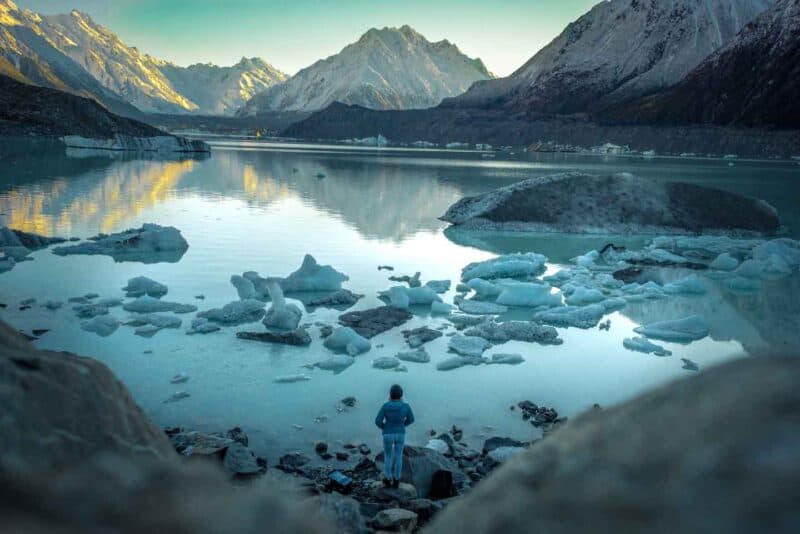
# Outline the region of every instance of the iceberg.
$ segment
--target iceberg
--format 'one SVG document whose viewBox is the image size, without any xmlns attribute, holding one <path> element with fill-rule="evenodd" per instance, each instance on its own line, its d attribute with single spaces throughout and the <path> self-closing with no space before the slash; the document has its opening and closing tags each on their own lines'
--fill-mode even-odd
<svg viewBox="0 0 800 534">
<path fill-rule="evenodd" d="M 372 363 L 372 367 L 385 370 L 389 369 L 393 369 L 397 368 L 400 364 L 400 360 L 398 358 L 391 356 L 385 356 L 374 359 Z"/>
<path fill-rule="evenodd" d="M 560 344 L 563 342 L 558 336 L 556 329 L 551 326 L 546 326 L 535 323 L 523 321 L 507 321 L 503 322 L 489 321 L 472 327 L 465 331 L 465 336 L 471 337 L 476 336 L 480 339 L 487 340 L 494 343 L 503 343 L 514 340 L 516 341 L 533 342 L 544 344 Z"/>
<path fill-rule="evenodd" d="M 739 261 L 735 258 L 728 252 L 723 252 L 716 257 L 709 265 L 709 269 L 713 270 L 726 271 L 732 271 L 738 267 Z"/>
<path fill-rule="evenodd" d="M 436 366 L 437 370 L 442 371 L 447 371 L 470 365 L 475 366 L 486 363 L 486 359 L 481 357 L 454 356 L 438 362 Z"/>
<path fill-rule="evenodd" d="M 566 306 L 538 312 L 534 314 L 533 319 L 544 324 L 560 327 L 574 327 L 582 329 L 587 329 L 596 327 L 599 322 L 607 312 L 605 307 L 600 304 L 595 304 L 583 307 L 571 306 Z"/>
<path fill-rule="evenodd" d="M 596 289 L 579 286 L 574 289 L 565 299 L 566 305 L 575 306 L 582 306 L 601 302 L 606 299 L 606 296 L 600 291 Z"/>
<path fill-rule="evenodd" d="M 634 329 L 635 332 L 649 338 L 682 343 L 687 343 L 704 338 L 709 334 L 708 326 L 705 319 L 697 315 L 693 315 L 685 318 L 674 320 L 662 321 L 638 327 Z"/>
<path fill-rule="evenodd" d="M 215 308 L 204 311 L 197 314 L 197 318 L 203 318 L 213 322 L 225 325 L 236 325 L 258 321 L 264 317 L 265 313 L 263 301 L 255 300 L 254 298 L 230 302 L 221 308 Z"/>
<path fill-rule="evenodd" d="M 79 318 L 91 318 L 102 315 L 107 315 L 109 312 L 107 307 L 105 306 L 94 304 L 78 304 L 72 308 L 73 310 Z"/>
<path fill-rule="evenodd" d="M 663 292 L 671 295 L 684 294 L 691 294 L 698 295 L 706 293 L 706 288 L 700 278 L 694 273 L 673 282 L 663 285 Z"/>
<path fill-rule="evenodd" d="M 351 356 L 354 356 L 371 350 L 371 344 L 369 340 L 361 336 L 351 328 L 347 327 L 339 327 L 334 330 L 332 334 L 326 338 L 323 344 L 326 348 L 335 352 L 343 352 Z"/>
<path fill-rule="evenodd" d="M 262 296 L 256 290 L 253 281 L 243 276 L 237 275 L 231 275 L 230 281 L 237 291 L 238 296 L 240 300 L 253 299 L 257 299 Z"/>
<path fill-rule="evenodd" d="M 381 292 L 380 295 L 385 298 L 388 297 L 395 307 L 401 308 L 405 299 L 402 298 L 401 293 L 405 293 L 409 305 L 429 305 L 435 302 L 441 301 L 441 297 L 434 290 L 429 287 L 416 287 L 394 286 L 387 291 Z M 397 304 L 394 304 L 395 300 Z"/>
<path fill-rule="evenodd" d="M 486 363 L 491 364 L 496 364 L 517 365 L 522 363 L 526 360 L 520 355 L 516 354 L 496 353 L 496 354 L 491 355 L 490 360 Z"/>
<path fill-rule="evenodd" d="M 472 336 L 456 335 L 451 337 L 448 346 L 449 351 L 465 356 L 473 358 L 480 358 L 485 351 L 493 345 L 486 339 L 476 336 Z"/>
<path fill-rule="evenodd" d="M 505 306 L 493 303 L 461 298 L 456 298 L 454 301 L 459 310 L 466 314 L 481 315 L 494 315 L 506 313 L 509 309 Z"/>
<path fill-rule="evenodd" d="M 438 301 L 431 302 L 431 313 L 434 314 L 447 315 L 451 313 L 455 308 L 453 305 L 446 303 Z"/>
<path fill-rule="evenodd" d="M 630 350 L 645 353 L 651 353 L 657 356 L 671 356 L 672 352 L 659 345 L 653 343 L 646 339 L 645 337 L 623 338 L 623 346 Z"/>
<path fill-rule="evenodd" d="M 462 271 L 462 282 L 468 282 L 476 277 L 486 279 L 536 277 L 544 273 L 547 258 L 541 254 L 533 253 L 514 253 L 496 257 L 492 259 L 468 264 Z"/>
<path fill-rule="evenodd" d="M 167 294 L 168 290 L 167 286 L 144 276 L 141 276 L 129 279 L 127 285 L 121 289 L 126 292 L 126 297 L 139 297 L 145 295 L 158 298 Z"/>
<path fill-rule="evenodd" d="M 193 305 L 183 304 L 173 302 L 163 301 L 150 296 L 144 295 L 122 305 L 124 310 L 131 312 L 146 314 L 147 313 L 160 312 L 189 313 L 197 311 L 197 307 Z"/>
<path fill-rule="evenodd" d="M 430 356 L 424 348 L 420 348 L 410 351 L 402 351 L 397 353 L 395 357 L 399 360 L 408 362 L 419 363 L 426 363 L 430 362 Z"/>
<path fill-rule="evenodd" d="M 468 289 L 472 289 L 475 293 L 476 297 L 480 299 L 496 299 L 504 289 L 499 285 L 481 278 L 473 278 L 466 284 Z"/>
<path fill-rule="evenodd" d="M 388 291 L 388 295 L 390 304 L 393 308 L 402 309 L 404 310 L 408 308 L 410 304 L 410 300 L 408 295 L 406 292 L 404 287 L 400 286 L 392 286 Z"/>
<path fill-rule="evenodd" d="M 438 294 L 442 294 L 446 292 L 450 289 L 451 285 L 451 280 L 430 280 L 423 286 L 434 291 Z"/>
<path fill-rule="evenodd" d="M 222 328 L 219 325 L 212 323 L 206 318 L 196 318 L 192 320 L 190 328 L 186 332 L 187 335 L 200 334 L 206 334 L 218 331 Z"/>
<path fill-rule="evenodd" d="M 355 358 L 347 354 L 335 354 L 328 358 L 314 364 L 314 366 L 320 369 L 332 371 L 337 374 L 343 371 L 355 362 Z"/>
<path fill-rule="evenodd" d="M 267 283 L 267 287 L 272 303 L 271 307 L 267 311 L 263 323 L 265 326 L 283 330 L 293 330 L 297 328 L 302 317 L 302 311 L 295 304 L 287 304 L 284 298 L 283 292 L 278 282 L 273 280 Z"/>
<path fill-rule="evenodd" d="M 319 265 L 313 256 L 307 254 L 304 258 L 303 262 L 300 268 L 285 278 L 280 283 L 283 290 L 285 293 L 318 291 L 320 292 L 329 291 L 337 291 L 341 289 L 342 283 L 349 280 L 349 277 L 337 271 L 333 267 L 326 265 Z"/>
<path fill-rule="evenodd" d="M 74 245 L 57 247 L 53 249 L 53 253 L 59 255 L 109 255 L 117 262 L 128 261 L 146 263 L 168 262 L 173 263 L 179 261 L 185 253 L 189 246 L 178 229 L 171 227 L 163 227 L 156 224 L 145 224 L 140 228 L 127 230 L 113 234 L 100 234 L 91 238 L 87 241 Z"/>
<path fill-rule="evenodd" d="M 89 321 L 81 323 L 81 329 L 88 332 L 92 332 L 102 337 L 107 337 L 114 333 L 118 328 L 120 324 L 118 320 L 112 316 L 108 315 L 102 315 L 100 316 L 96 316 Z"/>
<path fill-rule="evenodd" d="M 541 284 L 511 281 L 499 283 L 502 290 L 495 302 L 501 305 L 508 306 L 531 307 L 548 307 L 559 306 L 562 304 L 560 291 L 553 293 L 550 286 L 546 284 Z"/>
</svg>

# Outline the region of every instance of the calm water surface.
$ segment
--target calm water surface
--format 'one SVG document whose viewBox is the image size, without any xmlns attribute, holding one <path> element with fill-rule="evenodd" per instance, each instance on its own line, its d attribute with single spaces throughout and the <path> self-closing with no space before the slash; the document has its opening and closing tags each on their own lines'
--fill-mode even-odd
<svg viewBox="0 0 800 534">
<path fill-rule="evenodd" d="M 401 381 L 418 416 L 408 440 L 425 443 L 429 429 L 444 430 L 454 424 L 465 428 L 465 440 L 477 447 L 483 437 L 499 434 L 531 439 L 537 432 L 507 408 L 523 398 L 552 407 L 571 417 L 594 404 L 611 405 L 684 374 L 679 358 L 690 358 L 702 367 L 743 355 L 797 347 L 800 283 L 797 276 L 767 285 L 762 293 L 733 297 L 710 283 L 708 295 L 632 304 L 611 316 L 611 331 L 559 329 L 564 345 L 552 347 L 513 342 L 486 352 L 518 352 L 527 359 L 522 365 L 469 367 L 446 373 L 435 370 L 435 362 L 446 357 L 447 336 L 428 344 L 432 364 L 407 364 L 407 374 L 372 369 L 373 358 L 394 354 L 405 345 L 399 328 L 373 338 L 373 349 L 340 375 L 316 370 L 308 383 L 274 384 L 274 376 L 309 372 L 299 366 L 327 357 L 318 337 L 308 349 L 236 340 L 235 330 L 260 330 L 260 324 L 228 329 L 205 336 L 185 336 L 192 315 L 184 315 L 183 330 L 163 330 L 150 339 L 135 336 L 126 325 L 105 339 L 84 331 L 68 305 L 55 313 L 39 307 L 19 312 L 17 302 L 30 297 L 62 300 L 90 292 L 119 297 L 128 278 L 144 275 L 169 285 L 168 300 L 196 304 L 202 309 L 220 306 L 238 298 L 229 276 L 253 269 L 263 275 L 284 276 L 297 268 L 307 252 L 351 277 L 345 287 L 366 295 L 353 310 L 381 304 L 375 293 L 392 285 L 377 265 L 393 265 L 397 275 L 421 271 L 423 279 L 458 279 L 462 266 L 503 252 L 534 251 L 548 255 L 552 272 L 573 257 L 611 241 L 640 246 L 646 239 L 621 236 L 531 236 L 448 232 L 438 218 L 455 200 L 534 176 L 562 171 L 629 172 L 651 179 L 697 182 L 764 198 L 778 209 L 791 237 L 800 237 L 800 168 L 797 164 L 738 161 L 612 158 L 548 155 L 491 161 L 469 152 L 387 150 L 219 141 L 209 159 L 164 161 L 61 152 L 7 156 L 0 163 L 0 211 L 10 227 L 50 235 L 87 237 L 152 222 L 179 228 L 191 246 L 179 263 L 117 263 L 105 256 L 56 256 L 46 249 L 0 277 L 1 318 L 20 329 L 49 328 L 36 345 L 92 356 L 106 363 L 130 389 L 138 402 L 156 423 L 220 431 L 239 424 L 250 433 L 252 446 L 274 462 L 282 451 L 310 448 L 315 440 L 379 443 L 371 418 L 392 382 Z M 704 315 L 711 327 L 710 337 L 689 345 L 666 344 L 674 356 L 661 358 L 624 350 L 622 342 L 639 323 L 681 317 L 692 313 Z M 303 322 L 335 323 L 339 311 L 320 308 L 304 316 Z M 408 327 L 447 323 L 418 310 Z M 361 403 L 349 412 L 337 413 L 337 400 L 354 394 Z M 181 386 L 170 385 L 169 378 L 182 371 L 192 378 Z M 192 396 L 175 403 L 162 402 L 180 388 Z M 518 309 L 510 315 L 527 319 L 532 312 Z M 664 282 L 686 273 L 664 271 Z M 122 320 L 128 315 L 117 307 L 111 313 Z"/>
</svg>

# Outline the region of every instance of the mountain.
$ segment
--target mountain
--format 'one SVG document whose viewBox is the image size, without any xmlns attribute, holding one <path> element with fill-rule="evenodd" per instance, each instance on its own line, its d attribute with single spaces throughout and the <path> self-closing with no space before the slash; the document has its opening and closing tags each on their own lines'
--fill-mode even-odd
<svg viewBox="0 0 800 534">
<path fill-rule="evenodd" d="M 744 126 L 800 127 L 800 0 L 778 0 L 776 5 L 743 28 L 733 41 L 707 58 L 683 80 L 674 87 L 613 108 L 603 113 L 605 118 L 619 121 L 670 124 L 703 123 Z"/>
<path fill-rule="evenodd" d="M 543 114 L 568 114 L 597 110 L 612 104 L 670 86 L 678 82 L 712 53 L 732 40 L 740 29 L 774 4 L 776 0 L 611 0 L 599 3 L 587 13 L 571 24 L 555 39 L 509 77 L 477 83 L 463 95 L 443 102 L 442 107 L 498 109 Z"/>
<path fill-rule="evenodd" d="M 112 114 L 94 100 L 50 88 L 27 85 L 6 76 L 0 75 L 0 135 L 43 135 L 52 136 L 75 135 L 97 138 L 110 138 L 117 134 L 141 137 L 151 137 L 167 135 L 157 129 L 137 121 Z"/>
<path fill-rule="evenodd" d="M 198 106 L 200 113 L 217 115 L 232 115 L 256 94 L 287 80 L 287 75 L 260 58 L 243 58 L 235 65 L 228 67 L 222 67 L 211 64 L 197 64 L 186 67 L 180 67 L 167 62 L 161 62 L 159 68 L 175 89 Z"/>
<path fill-rule="evenodd" d="M 52 88 L 95 99 L 113 112 L 128 116 L 135 116 L 139 114 L 136 108 L 125 101 L 118 95 L 101 84 L 69 56 L 62 52 L 43 30 L 43 21 L 40 16 L 28 10 L 21 10 L 10 0 L 0 0 L 0 72 L 19 81 Z"/>
<path fill-rule="evenodd" d="M 184 112 L 197 110 L 198 106 L 174 89 L 157 64 L 148 56 L 129 46 L 110 30 L 94 22 L 89 15 L 74 10 L 69 14 L 42 16 L 39 27 L 44 35 L 60 50 L 71 58 L 103 85 L 143 111 Z"/>
<path fill-rule="evenodd" d="M 54 15 L 39 15 L 28 10 L 21 10 L 10 0 L 0 0 L 0 59 L 0 72 L 24 81 L 96 98 L 116 111 L 125 112 L 115 104 L 126 102 L 145 112 L 172 113 L 232 114 L 255 94 L 285 80 L 285 75 L 261 59 L 244 59 L 232 67 L 219 67 L 215 65 L 194 65 L 184 68 L 146 54 L 127 44 L 110 30 L 96 23 L 89 15 L 73 10 L 70 14 Z M 139 114 L 131 106 L 128 115 Z"/>
<path fill-rule="evenodd" d="M 398 28 L 369 29 L 358 41 L 347 46 L 339 53 L 319 61 L 300 71 L 286 82 L 255 96 L 239 111 L 239 115 L 247 116 L 269 111 L 303 110 L 308 111 L 322 109 L 334 102 L 355 104 L 374 109 L 400 109 L 435 107 L 443 98 L 463 93 L 474 81 L 488 79 L 493 77 L 480 60 L 467 57 L 454 45 L 445 40 L 433 43 L 408 26 Z"/>
</svg>

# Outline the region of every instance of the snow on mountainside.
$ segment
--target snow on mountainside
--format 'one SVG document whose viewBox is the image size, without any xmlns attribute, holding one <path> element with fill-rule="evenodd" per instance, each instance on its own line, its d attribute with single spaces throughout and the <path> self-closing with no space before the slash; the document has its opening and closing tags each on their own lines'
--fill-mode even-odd
<svg viewBox="0 0 800 534">
<path fill-rule="evenodd" d="M 193 111 L 199 107 L 175 90 L 153 61 L 148 56 L 129 46 L 110 30 L 97 24 L 86 14 L 74 10 L 68 14 L 48 16 L 42 16 L 41 29 L 58 48 L 77 62 L 96 79 L 106 87 L 118 94 L 143 111 L 162 111 L 166 112 Z"/>
<path fill-rule="evenodd" d="M 165 62 L 161 62 L 160 70 L 170 81 L 175 89 L 198 105 L 202 113 L 231 115 L 255 95 L 273 86 L 284 82 L 288 78 L 285 74 L 262 59 L 255 58 L 243 58 L 235 65 L 228 67 L 221 67 L 211 64 L 197 64 L 186 67 L 181 67 Z"/>
<path fill-rule="evenodd" d="M 69 92 L 78 95 L 93 98 L 115 113 L 131 116 L 138 114 L 137 110 L 118 95 L 101 84 L 71 58 L 60 50 L 43 29 L 44 22 L 40 16 L 28 10 L 21 10 L 10 0 L 0 0 L 0 72 L 16 80 Z"/>
<path fill-rule="evenodd" d="M 677 85 L 661 92 L 622 104 L 605 112 L 604 118 L 619 121 L 677 124 L 692 123 L 710 123 L 722 125 L 800 127 L 800 0 L 778 0 L 775 6 L 744 27 L 734 40 L 704 61 Z"/>
<path fill-rule="evenodd" d="M 774 4 L 776 0 L 611 0 L 599 3 L 586 14 L 571 24 L 555 39 L 509 77 L 477 83 L 465 94 L 442 103 L 446 107 L 496 108 L 549 114 L 563 114 L 590 111 L 675 84 L 713 52 L 729 42 L 742 27 Z"/>
<path fill-rule="evenodd" d="M 255 96 L 238 112 L 242 116 L 253 115 L 263 111 L 316 110 L 324 108 L 335 101 L 378 109 L 399 109 L 434 107 L 444 98 L 463 93 L 474 81 L 489 79 L 492 75 L 480 60 L 467 57 L 454 45 L 445 40 L 433 43 L 408 26 L 398 28 L 369 29 L 358 41 L 347 46 L 339 53 L 317 62 L 299 72 L 285 83 Z"/>
</svg>

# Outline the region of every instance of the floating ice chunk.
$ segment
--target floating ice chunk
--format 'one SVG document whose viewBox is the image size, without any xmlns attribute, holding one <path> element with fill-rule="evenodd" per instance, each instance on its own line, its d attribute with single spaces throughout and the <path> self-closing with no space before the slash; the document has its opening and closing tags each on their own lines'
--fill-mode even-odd
<svg viewBox="0 0 800 534">
<path fill-rule="evenodd" d="M 441 294 L 446 292 L 450 289 L 451 285 L 451 280 L 430 280 L 423 286 L 431 289 L 437 293 L 437 294 Z"/>
<path fill-rule="evenodd" d="M 604 306 L 600 304 L 595 304 L 582 307 L 570 306 L 560 307 L 535 313 L 533 319 L 542 323 L 549 325 L 561 327 L 574 327 L 584 329 L 594 328 L 607 312 Z"/>
<path fill-rule="evenodd" d="M 455 308 L 453 305 L 438 301 L 434 301 L 436 302 L 431 303 L 431 314 L 439 314 L 446 315 L 451 313 Z"/>
<path fill-rule="evenodd" d="M 73 310 L 79 318 L 90 318 L 102 315 L 107 315 L 109 312 L 107 307 L 95 304 L 78 304 L 72 308 Z"/>
<path fill-rule="evenodd" d="M 612 289 L 619 289 L 624 286 L 624 282 L 613 277 L 613 275 L 606 273 L 600 273 L 595 276 L 596 283 L 605 288 Z"/>
<path fill-rule="evenodd" d="M 671 356 L 672 353 L 661 346 L 650 342 L 647 338 L 637 336 L 637 337 L 623 339 L 623 346 L 630 350 L 645 353 L 651 353 L 657 356 Z"/>
<path fill-rule="evenodd" d="M 700 278 L 696 274 L 692 274 L 675 281 L 664 285 L 663 290 L 664 293 L 675 295 L 678 294 L 693 294 L 697 295 L 706 293 L 706 288 Z"/>
<path fill-rule="evenodd" d="M 562 304 L 560 291 L 552 292 L 550 285 L 512 281 L 499 283 L 502 291 L 496 300 L 497 304 L 508 306 L 531 307 L 546 307 L 559 306 Z"/>
<path fill-rule="evenodd" d="M 638 296 L 642 299 L 659 299 L 664 298 L 664 293 L 662 288 L 656 283 L 652 281 L 649 281 L 644 284 L 633 283 L 627 284 L 621 288 L 623 292 L 628 295 Z"/>
<path fill-rule="evenodd" d="M 683 363 L 682 369 L 692 371 L 699 371 L 699 367 L 696 363 L 689 359 L 684 358 L 680 358 Z"/>
<path fill-rule="evenodd" d="M 418 304 L 421 305 L 428 305 L 434 302 L 441 301 L 441 297 L 432 289 L 428 287 L 412 287 L 408 288 L 403 286 L 393 286 L 389 291 L 388 295 L 391 300 L 391 293 L 393 290 L 397 296 L 401 291 L 405 293 L 408 299 L 408 303 L 412 305 Z M 387 296 L 387 292 L 382 292 L 382 296 Z M 399 299 L 399 304 L 402 304 L 402 298 Z"/>
<path fill-rule="evenodd" d="M 353 356 L 369 351 L 371 348 L 371 344 L 369 340 L 361 336 L 351 328 L 347 327 L 340 327 L 335 329 L 331 335 L 326 338 L 323 344 L 326 348 L 335 352 L 343 352 Z"/>
<path fill-rule="evenodd" d="M 97 301 L 96 305 L 104 307 L 109 308 L 117 307 L 122 305 L 122 299 L 114 297 L 107 297 L 109 298 L 104 298 Z"/>
<path fill-rule="evenodd" d="M 504 343 L 511 340 L 529 342 L 534 342 L 544 344 L 558 344 L 562 343 L 555 328 L 531 322 L 523 321 L 508 321 L 502 322 L 488 321 L 472 327 L 465 332 L 465 336 L 476 336 L 480 339 L 482 339 L 497 343 Z"/>
<path fill-rule="evenodd" d="M 123 304 L 123 309 L 130 312 L 141 313 L 166 312 L 171 311 L 175 313 L 189 313 L 197 311 L 197 307 L 193 305 L 183 304 L 159 300 L 150 296 L 144 295 L 130 302 Z"/>
<path fill-rule="evenodd" d="M 347 354 L 335 354 L 328 358 L 314 364 L 315 367 L 325 370 L 329 370 L 338 373 L 344 370 L 355 362 L 355 358 Z"/>
<path fill-rule="evenodd" d="M 388 290 L 388 294 L 391 306 L 398 309 L 407 309 L 410 304 L 410 300 L 408 295 L 405 290 L 406 288 L 399 286 L 393 286 Z"/>
<path fill-rule="evenodd" d="M 596 289 L 579 286 L 574 289 L 571 294 L 566 297 L 565 300 L 568 305 L 575 306 L 581 306 L 598 303 L 606 299 L 606 296 L 600 291 Z"/>
<path fill-rule="evenodd" d="M 214 322 L 226 325 L 235 325 L 258 321 L 263 318 L 265 314 L 263 302 L 255 299 L 246 299 L 244 300 L 234 301 L 220 308 L 216 308 L 204 311 L 197 314 L 197 318 L 204 318 Z"/>
<path fill-rule="evenodd" d="M 373 360 L 372 365 L 374 368 L 381 369 L 392 369 L 396 368 L 400 365 L 400 361 L 398 358 L 390 356 L 383 356 L 385 357 L 380 357 Z"/>
<path fill-rule="evenodd" d="M 196 318 L 192 320 L 190 329 L 186 331 L 187 335 L 200 334 L 206 334 L 218 331 L 222 328 L 216 324 L 209 322 L 209 320 L 205 318 Z"/>
<path fill-rule="evenodd" d="M 190 378 L 188 374 L 184 373 L 178 373 L 171 378 L 170 383 L 173 384 L 183 383 L 187 382 Z"/>
<path fill-rule="evenodd" d="M 127 322 L 127 324 L 135 326 L 151 325 L 159 329 L 164 328 L 179 328 L 182 323 L 181 319 L 172 315 L 160 313 L 152 313 L 138 316 Z"/>
<path fill-rule="evenodd" d="M 178 262 L 189 247 L 179 230 L 173 227 L 164 227 L 154 224 L 145 224 L 140 228 L 127 230 L 112 235 L 100 234 L 76 245 L 57 247 L 53 249 L 53 253 L 60 255 L 84 254 L 89 255 L 109 255 L 117 262 L 130 261 L 146 263 L 169 262 Z"/>
<path fill-rule="evenodd" d="M 271 307 L 267 311 L 263 323 L 265 326 L 284 330 L 293 330 L 297 328 L 302 316 L 302 312 L 295 304 L 287 304 L 284 298 L 283 292 L 277 281 L 272 280 L 267 283 L 267 288 L 269 292 L 272 303 Z"/>
<path fill-rule="evenodd" d="M 281 286 L 284 292 L 289 293 L 294 292 L 323 291 L 336 291 L 340 289 L 343 282 L 349 280 L 349 277 L 337 271 L 333 267 L 326 265 L 319 265 L 313 256 L 306 255 L 300 268 L 281 281 Z"/>
<path fill-rule="evenodd" d="M 555 285 L 560 285 L 566 282 L 577 279 L 582 279 L 581 277 L 591 278 L 591 274 L 589 270 L 583 267 L 562 269 L 551 275 L 543 277 L 543 280 L 548 283 Z"/>
<path fill-rule="evenodd" d="M 310 376 L 305 374 L 294 374 L 292 375 L 286 375 L 276 376 L 273 380 L 274 383 L 293 383 L 312 380 Z"/>
<path fill-rule="evenodd" d="M 461 314 L 452 315 L 452 314 L 446 318 L 458 327 L 471 326 L 485 322 L 492 318 L 485 316 L 465 315 Z"/>
<path fill-rule="evenodd" d="M 486 359 L 481 357 L 455 356 L 438 362 L 436 366 L 437 370 L 442 371 L 447 371 L 470 365 L 475 366 L 487 363 Z"/>
<path fill-rule="evenodd" d="M 425 446 L 425 448 L 434 450 L 443 455 L 450 453 L 450 448 L 448 444 L 444 441 L 440 439 L 430 439 Z"/>
<path fill-rule="evenodd" d="M 750 259 L 742 262 L 736 270 L 735 268 L 734 274 L 739 277 L 755 279 L 761 279 L 763 272 L 763 267 L 762 263 L 752 259 Z"/>
<path fill-rule="evenodd" d="M 161 330 L 160 328 L 154 325 L 148 325 L 144 325 L 139 327 L 135 329 L 134 334 L 144 337 L 150 337 L 154 336 L 157 332 Z"/>
<path fill-rule="evenodd" d="M 787 266 L 791 271 L 800 268 L 800 241 L 785 238 L 781 238 L 764 242 L 754 247 L 752 251 L 752 256 L 754 260 L 764 263 L 775 261 L 775 257 L 780 258 L 783 264 Z"/>
<path fill-rule="evenodd" d="M 486 350 L 492 346 L 490 342 L 483 338 L 475 336 L 456 335 L 450 338 L 448 345 L 449 350 L 464 356 L 475 358 L 479 358 Z"/>
<path fill-rule="evenodd" d="M 705 319 L 697 315 L 693 315 L 685 318 L 674 320 L 662 321 L 638 327 L 634 331 L 649 338 L 686 343 L 701 339 L 705 337 L 709 334 L 708 326 Z"/>
<path fill-rule="evenodd" d="M 607 313 L 625 308 L 627 306 L 627 302 L 625 299 L 617 297 L 608 298 L 598 304 L 603 307 Z"/>
<path fill-rule="evenodd" d="M 255 299 L 260 296 L 256 291 L 254 283 L 249 279 L 239 275 L 232 275 L 230 279 L 231 284 L 235 287 L 240 300 L 251 299 Z"/>
<path fill-rule="evenodd" d="M 474 290 L 477 298 L 484 299 L 494 299 L 502 293 L 503 288 L 492 282 L 479 278 L 473 278 L 466 284 L 468 288 Z"/>
<path fill-rule="evenodd" d="M 397 353 L 396 357 L 398 360 L 416 363 L 427 363 L 430 361 L 430 357 L 424 348 L 420 348 L 412 351 L 402 351 Z"/>
<path fill-rule="evenodd" d="M 163 403 L 167 403 L 176 402 L 190 397 L 190 393 L 183 391 L 177 391 L 171 395 L 168 399 L 164 400 Z"/>
<path fill-rule="evenodd" d="M 523 363 L 525 360 L 521 355 L 517 354 L 498 353 L 491 355 L 490 360 L 486 363 L 493 364 L 498 364 L 517 365 Z"/>
<path fill-rule="evenodd" d="M 107 337 L 114 333 L 118 328 L 120 324 L 118 320 L 112 316 L 108 315 L 100 315 L 102 316 L 97 316 L 88 321 L 81 324 L 81 329 L 85 331 L 92 332 L 102 337 Z"/>
<path fill-rule="evenodd" d="M 139 297 L 144 295 L 148 295 L 152 297 L 160 297 L 167 294 L 168 290 L 167 286 L 149 278 L 144 276 L 141 276 L 129 279 L 127 285 L 121 289 L 126 292 L 126 297 Z"/>
<path fill-rule="evenodd" d="M 732 271 L 738 267 L 739 261 L 730 254 L 726 252 L 723 252 L 716 257 L 716 259 L 709 264 L 709 269 L 723 271 Z"/>
<path fill-rule="evenodd" d="M 462 281 L 467 282 L 475 278 L 491 279 L 506 278 L 534 277 L 542 274 L 545 270 L 546 257 L 540 254 L 532 253 L 515 253 L 499 256 L 489 260 L 469 264 L 462 271 Z"/>
<path fill-rule="evenodd" d="M 587 268 L 595 266 L 596 261 L 600 258 L 600 254 L 597 250 L 593 250 L 583 255 L 575 257 L 570 260 L 571 261 L 579 266 Z"/>
<path fill-rule="evenodd" d="M 490 302 L 485 302 L 461 298 L 456 298 L 455 301 L 456 306 L 464 313 L 476 315 L 495 315 L 505 313 L 508 311 L 508 307 Z"/>
<path fill-rule="evenodd" d="M 55 310 L 59 309 L 63 306 L 63 302 L 61 301 L 47 300 L 49 301 L 46 301 L 44 306 L 49 310 Z"/>
</svg>

